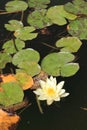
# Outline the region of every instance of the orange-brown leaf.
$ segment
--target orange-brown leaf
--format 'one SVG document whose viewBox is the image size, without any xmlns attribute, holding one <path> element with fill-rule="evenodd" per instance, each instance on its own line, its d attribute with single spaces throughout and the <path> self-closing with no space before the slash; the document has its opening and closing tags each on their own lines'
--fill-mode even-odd
<svg viewBox="0 0 87 130">
<path fill-rule="evenodd" d="M 13 74 L 3 75 L 3 73 L 0 77 L 2 78 L 2 82 L 4 83 L 16 81 L 16 79 L 14 75 Z"/>
</svg>

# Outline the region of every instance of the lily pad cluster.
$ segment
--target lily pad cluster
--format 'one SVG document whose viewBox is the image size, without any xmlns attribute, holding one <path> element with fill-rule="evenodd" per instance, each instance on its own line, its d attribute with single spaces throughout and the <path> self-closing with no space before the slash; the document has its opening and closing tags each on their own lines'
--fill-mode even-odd
<svg viewBox="0 0 87 130">
<path fill-rule="evenodd" d="M 71 2 L 69 2 L 64 5 L 64 9 L 68 12 L 76 15 L 77 17 L 75 20 L 71 21 L 69 21 L 68 30 L 69 33 L 73 36 L 75 36 L 81 39 L 82 40 L 86 40 L 87 38 L 87 31 L 86 33 L 87 25 L 87 2 L 83 0 L 73 0 L 71 4 Z"/>
<path fill-rule="evenodd" d="M 51 7 L 48 6 L 50 2 L 50 0 L 27 0 L 26 2 L 23 0 L 13 0 L 11 1 L 6 3 L 5 8 L 5 12 L 3 12 L 7 14 L 12 13 L 17 13 L 21 14 L 21 18 L 17 19 L 13 19 L 9 20 L 7 24 L 5 24 L 5 28 L 10 32 L 11 32 L 12 40 L 11 38 L 3 44 L 0 53 L 0 69 L 3 73 L 3 70 L 9 62 L 14 67 L 13 74 L 15 76 L 9 76 L 10 80 L 3 79 L 3 84 L 1 81 L 0 86 L 0 104 L 4 106 L 7 106 L 15 104 L 23 101 L 24 95 L 23 89 L 24 90 L 29 89 L 34 83 L 33 78 L 38 75 L 41 71 L 46 72 L 47 75 L 66 77 L 69 77 L 75 75 L 79 69 L 80 68 L 78 63 L 74 63 L 75 57 L 74 53 L 78 52 L 82 44 L 82 42 L 78 39 L 87 39 L 87 32 L 86 34 L 87 26 L 87 2 L 83 0 L 74 0 L 64 5 L 58 5 Z M 36 37 L 38 40 L 38 30 L 43 29 L 44 31 L 44 28 L 49 29 L 46 27 L 54 25 L 55 24 L 61 27 L 61 26 L 65 25 L 69 33 L 69 36 L 63 37 L 57 40 L 55 44 L 56 49 L 56 53 L 54 49 L 53 52 L 47 55 L 42 59 L 40 61 L 40 55 L 38 51 L 26 46 L 26 40 L 30 41 L 35 39 Z M 36 44 L 35 42 L 35 46 L 37 46 Z"/>
<path fill-rule="evenodd" d="M 11 20 L 10 19 L 9 24 L 5 24 L 5 28 L 10 31 L 14 31 L 14 36 L 19 39 L 22 40 L 26 41 L 27 40 L 31 40 L 37 37 L 38 34 L 37 33 L 33 33 L 34 30 L 35 32 L 35 28 L 31 26 L 23 26 L 23 23 L 21 21 L 15 20 Z"/>
</svg>

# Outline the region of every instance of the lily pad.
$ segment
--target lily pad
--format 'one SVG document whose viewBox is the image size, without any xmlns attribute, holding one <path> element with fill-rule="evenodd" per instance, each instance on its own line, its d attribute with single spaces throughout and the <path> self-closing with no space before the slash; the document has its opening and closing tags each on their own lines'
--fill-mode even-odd
<svg viewBox="0 0 87 130">
<path fill-rule="evenodd" d="M 19 68 L 23 70 L 28 74 L 33 77 L 34 76 L 40 73 L 41 69 L 41 67 L 39 66 L 40 65 L 35 62 L 31 62 L 25 61 L 27 62 L 21 62 L 18 66 Z"/>
<path fill-rule="evenodd" d="M 27 21 L 30 25 L 35 27 L 36 28 L 45 28 L 43 27 L 50 26 L 52 23 L 51 22 L 46 15 L 47 10 L 46 9 L 42 9 L 40 10 L 36 10 L 34 11 L 30 14 L 29 15 L 27 19 Z"/>
<path fill-rule="evenodd" d="M 47 12 L 47 17 L 54 23 L 60 25 L 65 25 L 67 22 L 66 18 L 67 19 L 72 20 L 76 19 L 77 16 L 71 13 L 68 13 L 68 12 L 64 10 L 64 6 L 62 5 L 58 5 L 60 6 L 54 6 L 49 8 Z"/>
<path fill-rule="evenodd" d="M 5 53 L 0 53 L 0 69 L 3 69 L 6 65 L 8 63 L 12 61 L 12 58 L 9 54 Z"/>
<path fill-rule="evenodd" d="M 27 40 L 31 40 L 37 37 L 38 33 L 34 33 L 33 31 L 35 31 L 35 28 L 30 26 L 27 26 L 16 30 L 14 34 L 15 37 L 25 41 Z"/>
<path fill-rule="evenodd" d="M 87 26 L 87 18 L 81 19 L 83 18 L 78 18 L 80 19 L 77 19 L 69 23 L 71 24 L 67 25 L 69 26 L 68 32 L 73 36 L 77 37 L 82 40 L 87 40 L 87 30 L 86 32 Z"/>
<path fill-rule="evenodd" d="M 20 73 L 16 73 L 16 76 L 15 74 L 16 79 L 22 88 L 23 90 L 27 90 L 27 89 L 31 88 L 34 83 L 33 80 L 33 78 L 29 75 L 27 73 L 19 72 Z"/>
<path fill-rule="evenodd" d="M 21 1 L 11 1 L 6 3 L 5 8 L 7 12 L 12 12 L 19 11 L 23 11 L 27 9 L 28 5 L 26 2 L 19 0 Z"/>
<path fill-rule="evenodd" d="M 24 94 L 22 88 L 15 82 L 8 82 L 10 83 L 5 83 L 1 84 L 1 87 L 3 91 L 0 92 L 0 104 L 6 107 L 12 105 L 14 105 L 15 104 L 23 101 Z"/>
<path fill-rule="evenodd" d="M 23 23 L 21 21 L 15 20 L 11 20 L 7 22 L 10 24 L 5 24 L 5 28 L 10 31 L 14 31 L 19 29 L 23 27 Z"/>
<path fill-rule="evenodd" d="M 81 16 L 79 15 L 84 15 L 82 16 L 87 15 L 87 2 L 84 0 L 73 0 L 71 4 L 71 2 L 69 2 L 64 5 L 64 9 L 68 12 L 75 14 Z"/>
<path fill-rule="evenodd" d="M 40 56 L 38 52 L 30 48 L 22 50 L 21 50 L 14 55 L 12 61 L 12 62 L 14 65 L 18 65 L 19 64 L 27 61 L 28 62 L 34 62 L 38 63 L 38 62 L 40 58 Z"/>
<path fill-rule="evenodd" d="M 16 41 L 10 40 L 4 43 L 3 48 L 4 49 L 6 53 L 13 54 L 25 47 L 25 43 L 19 39 L 14 40 Z"/>
<path fill-rule="evenodd" d="M 41 66 L 43 70 L 44 71 L 50 75 L 56 76 L 60 76 L 61 74 L 61 67 L 69 62 L 73 61 L 75 57 L 74 56 L 74 55 L 68 52 L 61 52 L 57 53 L 52 53 L 46 56 L 42 61 Z"/>
<path fill-rule="evenodd" d="M 73 76 L 75 73 L 76 75 L 76 73 L 79 69 L 79 64 L 77 63 L 67 63 L 69 64 L 65 64 L 65 65 L 61 67 L 61 76 L 66 77 Z"/>
<path fill-rule="evenodd" d="M 63 38 L 62 38 L 56 42 L 56 46 L 59 47 L 61 47 L 61 51 L 72 52 L 77 52 L 81 46 L 82 44 L 82 42 L 76 37 L 66 37 L 68 38 L 65 37 Z"/>
<path fill-rule="evenodd" d="M 50 0 L 28 0 L 29 7 L 34 8 L 37 10 L 38 10 L 42 9 L 47 8 L 47 4 L 51 3 L 50 2 Z"/>
</svg>

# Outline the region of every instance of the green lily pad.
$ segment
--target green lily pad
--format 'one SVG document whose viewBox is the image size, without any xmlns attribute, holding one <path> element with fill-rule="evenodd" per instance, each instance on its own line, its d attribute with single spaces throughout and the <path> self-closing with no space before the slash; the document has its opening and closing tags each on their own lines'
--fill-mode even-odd
<svg viewBox="0 0 87 130">
<path fill-rule="evenodd" d="M 3 48 L 4 49 L 6 53 L 13 54 L 25 47 L 25 43 L 19 39 L 14 40 L 16 41 L 10 40 L 4 43 Z"/>
<path fill-rule="evenodd" d="M 64 10 L 64 6 L 62 5 L 58 5 L 60 6 L 54 6 L 49 8 L 47 12 L 47 17 L 54 23 L 60 25 L 65 25 L 67 22 L 66 18 L 67 19 L 72 20 L 76 19 L 77 16 L 73 14 L 69 13 Z"/>
<path fill-rule="evenodd" d="M 27 62 L 22 62 L 17 66 L 26 72 L 28 74 L 33 77 L 34 76 L 40 73 L 41 69 L 41 67 L 39 66 L 40 65 L 35 62 L 29 62 L 25 61 Z"/>
<path fill-rule="evenodd" d="M 87 15 L 87 2 L 84 0 L 73 0 L 71 4 L 71 2 L 69 2 L 64 5 L 64 9 L 68 12 L 78 15 L 84 15 L 82 16 Z"/>
<path fill-rule="evenodd" d="M 79 65 L 76 63 L 67 63 L 69 64 L 65 64 L 65 65 L 61 67 L 61 76 L 66 77 L 73 76 L 75 73 L 76 75 L 76 73 L 79 69 Z"/>
<path fill-rule="evenodd" d="M 37 10 L 38 10 L 42 9 L 47 8 L 47 4 L 51 3 L 50 2 L 50 0 L 28 0 L 29 7 L 34 8 Z"/>
<path fill-rule="evenodd" d="M 46 15 L 46 11 L 48 11 L 46 9 L 42 9 L 40 10 L 36 10 L 34 11 L 30 14 L 29 15 L 27 19 L 27 21 L 30 25 L 35 27 L 36 28 L 43 28 L 47 26 L 50 26 L 52 23 L 51 22 Z"/>
<path fill-rule="evenodd" d="M 42 61 L 41 66 L 44 71 L 50 75 L 56 76 L 60 76 L 61 75 L 60 71 L 61 73 L 61 67 L 69 62 L 73 61 L 75 57 L 74 56 L 74 55 L 68 52 L 60 52 L 58 53 L 52 53 L 46 56 Z"/>
<path fill-rule="evenodd" d="M 87 18 L 81 19 L 83 18 L 80 18 L 75 20 L 71 22 L 70 21 L 68 32 L 73 36 L 77 37 L 82 40 L 84 39 L 85 41 L 87 38 L 87 30 L 86 32 L 87 26 Z"/>
<path fill-rule="evenodd" d="M 21 1 L 11 1 L 6 3 L 5 8 L 7 12 L 12 12 L 19 11 L 23 11 L 27 9 L 28 5 L 26 2 L 19 0 Z"/>
<path fill-rule="evenodd" d="M 66 37 L 68 38 L 65 37 L 63 38 L 62 38 L 56 42 L 56 46 L 59 47 L 61 47 L 61 51 L 73 52 L 77 52 L 81 46 L 82 44 L 82 42 L 76 37 Z"/>
<path fill-rule="evenodd" d="M 12 61 L 12 59 L 10 55 L 6 53 L 0 53 L 0 69 L 1 69 L 5 68 L 6 64 Z"/>
<path fill-rule="evenodd" d="M 8 82 L 10 83 L 5 83 L 1 84 L 1 87 L 3 91 L 0 92 L 0 104 L 6 107 L 12 105 L 16 104 L 23 101 L 24 94 L 22 89 L 17 83 L 13 82 Z"/>
<path fill-rule="evenodd" d="M 35 32 L 35 28 L 30 26 L 26 26 L 26 27 L 21 28 L 15 31 L 14 35 L 15 37 L 25 41 L 27 40 L 31 40 L 37 37 L 38 33 L 33 33 L 34 30 Z"/>
<path fill-rule="evenodd" d="M 14 55 L 12 61 L 13 64 L 16 65 L 20 64 L 20 63 L 28 61 L 29 62 L 34 62 L 38 63 L 38 62 L 40 58 L 40 56 L 38 52 L 30 48 L 22 50 L 21 50 Z"/>
<path fill-rule="evenodd" d="M 14 31 L 19 29 L 23 27 L 23 23 L 21 21 L 15 20 L 11 20 L 7 22 L 9 22 L 9 24 L 5 24 L 5 28 L 10 31 Z"/>
</svg>

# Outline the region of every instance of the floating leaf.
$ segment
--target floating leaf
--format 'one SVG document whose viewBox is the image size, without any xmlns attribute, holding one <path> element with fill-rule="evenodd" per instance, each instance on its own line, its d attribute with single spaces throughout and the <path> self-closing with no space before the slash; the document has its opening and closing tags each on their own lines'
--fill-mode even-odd
<svg viewBox="0 0 87 130">
<path fill-rule="evenodd" d="M 64 6 L 62 5 L 58 5 L 60 6 L 54 6 L 49 8 L 47 12 L 47 16 L 50 20 L 51 19 L 52 22 L 59 25 L 63 25 L 67 23 L 67 20 L 66 19 L 72 20 L 76 19 L 77 16 L 73 14 L 69 13 L 64 10 Z"/>
<path fill-rule="evenodd" d="M 76 37 L 66 37 L 68 38 L 65 37 L 63 38 L 62 38 L 56 42 L 56 46 L 58 47 L 62 47 L 61 51 L 73 52 L 77 52 L 80 47 L 82 44 L 82 42 Z"/>
<path fill-rule="evenodd" d="M 16 114 L 12 114 L 14 113 L 10 111 L 6 111 L 3 109 L 4 110 L 0 109 L 0 130 L 8 130 L 10 129 L 8 128 L 13 129 L 13 125 L 15 130 L 16 128 L 16 127 L 20 119 L 20 117 Z"/>
<path fill-rule="evenodd" d="M 31 15 L 30 13 L 27 19 L 27 21 L 30 25 L 35 27 L 36 28 L 43 28 L 47 26 L 50 26 L 51 24 L 51 22 L 46 15 L 46 11 L 48 10 L 42 9 L 40 10 L 36 10 L 31 13 Z"/>
<path fill-rule="evenodd" d="M 25 41 L 27 40 L 31 40 L 37 37 L 38 33 L 33 33 L 34 30 L 35 32 L 35 28 L 30 26 L 26 26 L 26 27 L 21 28 L 15 31 L 14 35 L 15 37 Z"/>
<path fill-rule="evenodd" d="M 75 20 L 71 22 L 70 21 L 68 32 L 73 36 L 80 38 L 81 40 L 85 39 L 86 41 L 87 37 L 87 30 L 86 32 L 87 26 L 87 18 L 81 19 L 83 18 L 80 18 Z"/>
<path fill-rule="evenodd" d="M 7 54 L 8 53 L 11 54 L 15 53 L 25 47 L 25 45 L 24 41 L 22 41 L 19 39 L 15 39 L 15 41 L 11 40 L 8 41 L 4 43 L 3 48 Z"/>
<path fill-rule="evenodd" d="M 24 61 L 26 62 L 22 62 L 17 66 L 22 69 L 28 74 L 32 76 L 32 77 L 40 73 L 41 69 L 39 65 L 38 63 L 37 65 L 37 63 L 33 61 L 32 62 Z"/>
<path fill-rule="evenodd" d="M 7 22 L 9 22 L 9 24 L 5 24 L 5 28 L 10 31 L 14 31 L 19 29 L 23 27 L 23 23 L 21 21 L 15 20 L 11 20 Z"/>
<path fill-rule="evenodd" d="M 42 9 L 47 8 L 47 4 L 51 3 L 50 2 L 50 0 L 28 0 L 29 7 L 34 8 L 39 10 Z"/>
<path fill-rule="evenodd" d="M 9 74 L 7 75 L 1 74 L 0 77 L 2 81 L 1 83 L 14 82 L 16 82 L 16 79 L 14 75 L 13 74 Z"/>
<path fill-rule="evenodd" d="M 25 61 L 32 62 L 38 62 L 40 58 L 40 56 L 38 52 L 30 48 L 22 50 L 21 50 L 15 54 L 12 60 L 12 63 L 15 65 L 17 65 L 23 62 L 27 62 Z"/>
<path fill-rule="evenodd" d="M 82 15 L 87 15 L 87 2 L 84 0 L 74 0 L 71 2 L 73 3 L 69 2 L 64 5 L 64 9 L 68 12 L 78 15 L 84 14 Z"/>
<path fill-rule="evenodd" d="M 76 73 L 79 69 L 79 65 L 76 63 L 67 63 L 69 64 L 64 64 L 66 65 L 62 66 L 61 71 L 61 76 L 66 77 L 73 76 L 75 73 L 76 75 Z"/>
<path fill-rule="evenodd" d="M 22 1 L 9 1 L 11 2 L 7 2 L 5 6 L 6 11 L 9 12 L 23 11 L 27 9 L 28 5 L 26 2 Z"/>
<path fill-rule="evenodd" d="M 24 94 L 22 88 L 15 82 L 8 82 L 10 83 L 5 83 L 1 84 L 1 86 L 3 90 L 3 92 L 0 92 L 0 104 L 6 106 L 4 107 L 9 106 L 23 101 Z"/>
<path fill-rule="evenodd" d="M 74 58 L 74 55 L 68 52 L 61 52 L 57 53 L 52 53 L 46 56 L 42 61 L 41 66 L 43 70 L 44 71 L 50 75 L 56 76 L 60 76 L 61 72 L 60 74 L 61 68 L 61 67 L 69 62 L 72 62 L 70 61 L 74 60 L 75 56 Z"/>
<path fill-rule="evenodd" d="M 0 69 L 3 69 L 6 65 L 8 63 L 12 61 L 12 59 L 10 55 L 6 53 L 0 53 Z"/>
<path fill-rule="evenodd" d="M 26 90 L 32 87 L 33 83 L 34 85 L 33 78 L 31 76 L 26 73 L 25 73 L 21 72 L 23 73 L 18 73 L 15 75 L 16 79 L 24 91 L 25 90 Z"/>
</svg>

